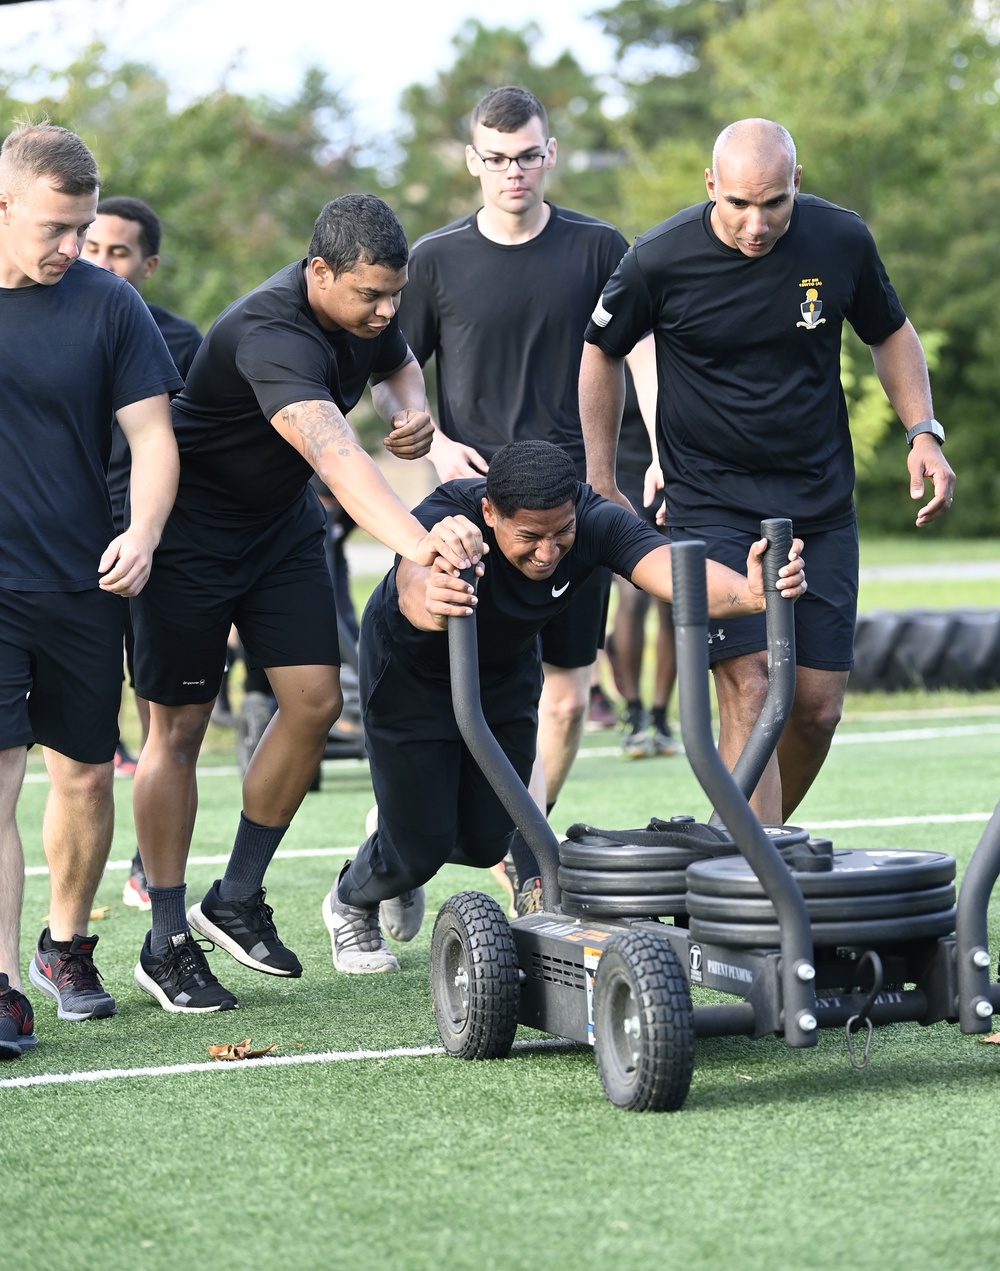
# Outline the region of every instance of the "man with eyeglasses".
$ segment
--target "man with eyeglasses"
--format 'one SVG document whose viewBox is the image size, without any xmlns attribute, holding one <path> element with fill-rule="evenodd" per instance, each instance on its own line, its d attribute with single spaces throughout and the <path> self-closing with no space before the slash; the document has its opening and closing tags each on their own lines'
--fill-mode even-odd
<svg viewBox="0 0 1000 1271">
<path fill-rule="evenodd" d="M 522 87 L 506 86 L 489 92 L 474 108 L 466 160 L 469 173 L 481 183 L 482 207 L 417 241 L 411 252 L 409 280 L 400 309 L 400 324 L 420 365 L 436 356 L 438 423 L 429 455 L 441 480 L 482 476 L 497 449 L 513 440 L 545 440 L 561 446 L 573 459 L 581 480 L 586 473 L 577 388 L 584 329 L 604 285 L 628 248 L 616 227 L 545 200 L 545 180 L 556 163 L 557 149 L 542 103 Z M 589 702 L 590 670 L 603 637 L 611 575 L 602 568 L 581 588 L 569 608 L 545 627 L 541 635 L 545 681 L 539 709 L 538 752 L 544 772 L 544 794 L 538 769 L 531 784 L 539 802 L 552 806 L 575 758 Z M 642 341 L 629 359 L 643 401 L 656 401 L 651 341 Z M 533 868 L 529 853 L 521 871 Z"/>
</svg>

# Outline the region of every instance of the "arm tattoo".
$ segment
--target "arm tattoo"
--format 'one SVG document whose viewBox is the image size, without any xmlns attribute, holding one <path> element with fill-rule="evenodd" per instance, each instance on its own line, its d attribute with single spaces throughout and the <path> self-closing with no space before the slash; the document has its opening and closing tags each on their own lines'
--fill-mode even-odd
<svg viewBox="0 0 1000 1271">
<path fill-rule="evenodd" d="M 738 594 L 730 592 L 727 597 L 731 606 L 736 607 L 742 607 L 743 602 L 741 600 Z"/>
<path fill-rule="evenodd" d="M 353 452 L 364 450 L 358 443 L 348 422 L 331 403 L 317 400 L 297 404 L 293 407 L 287 407 L 281 411 L 282 422 L 291 431 L 298 433 L 302 440 L 302 453 L 309 463 L 316 469 L 325 449 L 335 446 L 338 457 L 346 457 Z"/>
</svg>

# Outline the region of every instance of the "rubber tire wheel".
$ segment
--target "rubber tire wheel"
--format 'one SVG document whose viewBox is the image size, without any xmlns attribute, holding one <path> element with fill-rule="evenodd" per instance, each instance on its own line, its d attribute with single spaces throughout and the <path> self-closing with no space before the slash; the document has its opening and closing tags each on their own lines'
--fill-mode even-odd
<svg viewBox="0 0 1000 1271">
<path fill-rule="evenodd" d="M 432 934 L 430 957 L 430 978 L 433 1009 L 438 1031 L 447 1053 L 468 1060 L 501 1058 L 509 1054 L 517 1028 L 520 984 L 516 952 L 508 920 L 495 900 L 481 892 L 467 891 L 452 896 L 439 910 Z"/>
<path fill-rule="evenodd" d="M 689 1090 L 693 1072 L 695 1041 L 693 1009 L 687 980 L 675 953 L 666 939 L 639 929 L 626 932 L 609 943 L 600 958 L 595 976 L 593 1001 L 595 1057 L 606 1098 L 617 1107 L 634 1111 L 675 1111 L 682 1107 Z"/>
</svg>

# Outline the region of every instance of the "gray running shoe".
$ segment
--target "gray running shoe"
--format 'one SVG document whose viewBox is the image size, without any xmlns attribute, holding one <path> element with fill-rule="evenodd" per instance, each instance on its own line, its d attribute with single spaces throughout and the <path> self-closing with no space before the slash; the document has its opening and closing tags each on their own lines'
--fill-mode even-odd
<svg viewBox="0 0 1000 1271">
<path fill-rule="evenodd" d="M 324 922 L 331 937 L 334 968 L 346 973 L 355 974 L 378 973 L 399 970 L 399 964 L 395 956 L 385 943 L 379 924 L 378 908 L 367 909 L 343 904 L 337 894 L 339 879 L 324 899 L 322 910 Z"/>
<path fill-rule="evenodd" d="M 112 1016 L 117 1012 L 115 998 L 102 988 L 100 975 L 94 963 L 93 951 L 100 937 L 74 934 L 69 950 L 43 950 L 42 943 L 48 933 L 47 927 L 40 939 L 29 969 L 29 978 L 34 985 L 57 1002 L 58 1018 L 75 1022 Z"/>
<path fill-rule="evenodd" d="M 653 724 L 650 735 L 653 749 L 656 754 L 662 756 L 675 756 L 678 752 L 677 744 L 669 725 L 658 726 Z"/>
<path fill-rule="evenodd" d="M 397 897 L 381 902 L 378 913 L 380 923 L 390 937 L 399 942 L 409 942 L 419 933 L 424 918 L 426 905 L 424 887 L 420 886 Z"/>
</svg>

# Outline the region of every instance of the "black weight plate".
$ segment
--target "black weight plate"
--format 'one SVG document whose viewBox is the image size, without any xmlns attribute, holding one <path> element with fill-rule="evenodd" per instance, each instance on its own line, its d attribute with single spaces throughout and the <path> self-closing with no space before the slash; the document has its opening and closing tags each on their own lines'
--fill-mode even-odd
<svg viewBox="0 0 1000 1271">
<path fill-rule="evenodd" d="M 582 870 L 559 866 L 558 881 L 561 889 L 572 893 L 617 895 L 662 894 L 685 894 L 687 889 L 685 869 L 665 871 L 630 871 Z"/>
<path fill-rule="evenodd" d="M 562 891 L 560 905 L 566 915 L 584 918 L 638 917 L 654 917 L 685 914 L 684 894 L 637 895 L 629 896 L 601 895 L 587 895 Z"/>
<path fill-rule="evenodd" d="M 586 841 L 565 841 L 559 844 L 559 864 L 575 869 L 598 871 L 682 871 L 688 866 L 705 858 L 705 852 L 687 848 L 643 845 L 628 845 L 597 838 Z"/>
<path fill-rule="evenodd" d="M 811 897 L 807 898 L 807 908 L 812 922 L 858 921 L 876 918 L 893 918 L 938 913 L 954 906 L 956 898 L 954 884 L 946 884 L 921 890 L 855 896 Z M 768 899 L 705 896 L 695 891 L 688 891 L 687 908 L 692 917 L 721 922 L 754 923 L 777 923 L 776 910 Z"/>
<path fill-rule="evenodd" d="M 870 947 L 876 944 L 901 942 L 945 936 L 954 932 L 956 909 L 950 908 L 937 913 L 907 917 L 850 922 L 821 922 L 811 924 L 815 947 L 855 946 Z M 717 922 L 701 919 L 691 919 L 689 926 L 690 935 L 693 940 L 740 948 L 775 948 L 780 945 L 779 930 L 777 924 L 731 923 Z"/>
<path fill-rule="evenodd" d="M 953 882 L 955 875 L 955 859 L 945 853 L 929 851 L 834 850 L 832 870 L 823 872 L 793 871 L 804 896 L 849 896 L 920 890 Z M 704 895 L 763 898 L 764 889 L 744 857 L 727 858 L 696 862 L 689 867 L 688 888 Z"/>
</svg>

